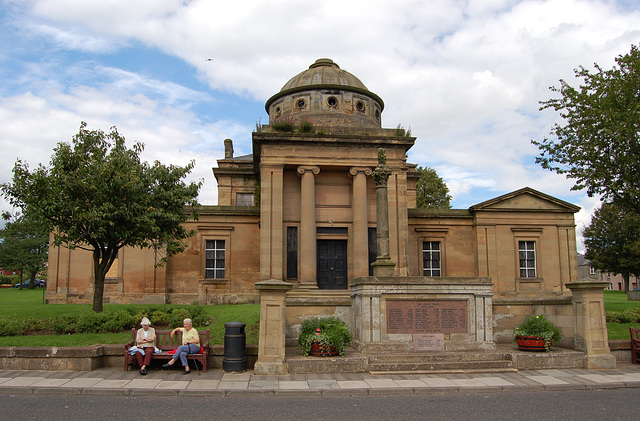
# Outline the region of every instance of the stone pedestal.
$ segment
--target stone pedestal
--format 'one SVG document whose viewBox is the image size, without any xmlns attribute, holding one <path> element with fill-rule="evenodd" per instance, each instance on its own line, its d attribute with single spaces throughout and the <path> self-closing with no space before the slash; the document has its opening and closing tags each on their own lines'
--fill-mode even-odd
<svg viewBox="0 0 640 421">
<path fill-rule="evenodd" d="M 575 349 L 586 353 L 585 367 L 589 369 L 607 369 L 616 367 L 616 358 L 610 353 L 604 306 L 603 290 L 609 283 L 596 280 L 582 280 L 575 282 L 567 283 L 566 286 L 572 290 L 573 295 L 575 338 Z"/>
<path fill-rule="evenodd" d="M 255 284 L 256 288 L 259 292 L 260 296 L 260 325 L 258 355 L 258 359 L 254 367 L 255 374 L 287 374 L 287 369 L 285 359 L 285 349 L 286 293 L 291 290 L 293 285 L 289 283 L 274 279 L 262 281 Z"/>
<path fill-rule="evenodd" d="M 359 277 L 352 282 L 351 291 L 352 305 L 353 347 L 364 353 L 385 353 L 427 351 L 439 351 L 494 350 L 496 345 L 493 341 L 492 295 L 492 284 L 489 278 L 479 278 L 445 277 L 438 279 L 419 277 L 374 277 Z"/>
</svg>

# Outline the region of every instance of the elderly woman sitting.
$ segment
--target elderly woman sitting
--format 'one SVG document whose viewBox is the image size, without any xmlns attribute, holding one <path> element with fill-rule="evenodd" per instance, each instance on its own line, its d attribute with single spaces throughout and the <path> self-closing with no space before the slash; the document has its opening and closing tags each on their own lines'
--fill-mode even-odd
<svg viewBox="0 0 640 421">
<path fill-rule="evenodd" d="M 184 370 L 181 374 L 189 374 L 190 371 L 187 358 L 188 354 L 194 354 L 199 352 L 200 348 L 200 339 L 197 330 L 193 328 L 191 319 L 184 319 L 183 327 L 176 328 L 169 334 L 172 338 L 176 332 L 181 331 L 182 333 L 182 345 L 178 347 L 172 359 L 167 363 L 163 365 L 164 368 L 168 368 L 172 367 L 176 360 L 179 358 Z"/>
<path fill-rule="evenodd" d="M 147 375 L 146 367 L 149 365 L 155 349 L 154 345 L 156 337 L 154 329 L 150 327 L 150 321 L 146 316 L 141 321 L 141 328 L 137 331 L 136 340 L 136 346 L 143 351 L 142 353 L 138 352 L 135 353 L 136 358 L 140 367 L 140 375 Z"/>
</svg>

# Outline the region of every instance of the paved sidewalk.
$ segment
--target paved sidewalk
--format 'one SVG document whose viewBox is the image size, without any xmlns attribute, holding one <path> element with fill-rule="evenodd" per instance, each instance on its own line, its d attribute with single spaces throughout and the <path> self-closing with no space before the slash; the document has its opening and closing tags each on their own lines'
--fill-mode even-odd
<svg viewBox="0 0 640 421">
<path fill-rule="evenodd" d="M 359 373 L 314 374 L 279 376 L 254 375 L 252 371 L 244 373 L 225 373 L 221 370 L 210 370 L 206 373 L 183 375 L 177 370 L 150 369 L 148 376 L 142 376 L 136 371 L 126 373 L 116 368 L 104 368 L 89 372 L 15 371 L 0 371 L 0 394 L 24 393 L 75 394 L 160 395 L 223 395 L 246 394 L 279 395 L 375 394 L 416 394 L 429 393 L 527 391 L 608 388 L 640 388 L 640 365 L 622 364 L 616 370 L 555 369 L 543 370 L 527 370 L 516 373 L 375 375 Z"/>
</svg>

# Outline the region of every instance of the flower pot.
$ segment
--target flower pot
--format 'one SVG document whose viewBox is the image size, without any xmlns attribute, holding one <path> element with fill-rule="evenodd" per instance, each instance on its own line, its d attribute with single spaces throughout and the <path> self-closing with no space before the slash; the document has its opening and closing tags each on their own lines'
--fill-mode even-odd
<svg viewBox="0 0 640 421">
<path fill-rule="evenodd" d="M 540 337 L 532 336 L 516 336 L 516 342 L 520 351 L 525 351 L 542 352 L 546 351 L 545 344 L 545 339 Z"/>
<path fill-rule="evenodd" d="M 310 351 L 309 355 L 313 356 L 320 357 L 339 356 L 339 352 L 337 348 L 332 346 L 328 346 L 321 344 L 317 342 L 312 342 Z"/>
</svg>

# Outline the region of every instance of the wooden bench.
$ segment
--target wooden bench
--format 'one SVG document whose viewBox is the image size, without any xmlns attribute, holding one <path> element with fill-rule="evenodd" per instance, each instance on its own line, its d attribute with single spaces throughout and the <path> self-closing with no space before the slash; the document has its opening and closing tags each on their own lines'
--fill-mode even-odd
<svg viewBox="0 0 640 421">
<path fill-rule="evenodd" d="M 640 329 L 630 328 L 631 341 L 632 363 L 636 364 L 640 363 Z"/>
<path fill-rule="evenodd" d="M 177 331 L 173 338 L 170 337 L 171 330 L 155 330 L 156 338 L 155 346 L 163 352 L 159 353 L 154 353 L 151 360 L 162 360 L 167 361 L 173 358 L 173 354 L 167 352 L 177 349 L 182 343 L 182 333 Z M 202 367 L 202 372 L 206 372 L 207 368 L 207 363 L 209 351 L 210 330 L 198 331 L 200 339 L 200 345 L 202 349 L 202 353 L 189 354 L 188 360 L 195 360 L 200 362 Z M 132 339 L 129 343 L 124 345 L 125 350 L 124 359 L 124 371 L 129 371 L 129 367 L 133 365 L 133 363 L 137 361 L 135 355 L 131 355 L 128 349 L 135 344 L 137 329 L 131 329 Z"/>
</svg>

